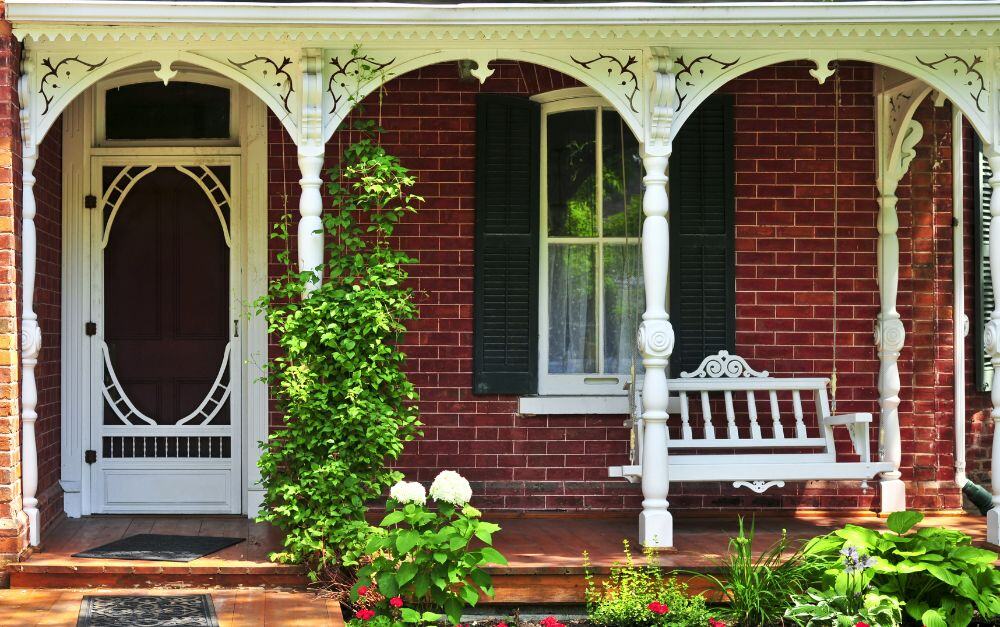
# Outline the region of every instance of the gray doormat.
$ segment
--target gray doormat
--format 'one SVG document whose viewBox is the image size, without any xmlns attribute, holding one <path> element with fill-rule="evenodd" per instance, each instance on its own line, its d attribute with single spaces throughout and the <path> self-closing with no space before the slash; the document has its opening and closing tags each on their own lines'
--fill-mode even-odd
<svg viewBox="0 0 1000 627">
<path fill-rule="evenodd" d="M 200 595 L 162 596 L 84 596 L 76 627 L 220 627 L 210 594 Z"/>
<path fill-rule="evenodd" d="M 246 538 L 227 537 L 145 534 L 138 534 L 117 540 L 107 544 L 74 554 L 73 557 L 104 559 L 170 561 L 175 562 L 188 562 L 216 552 L 230 546 L 243 542 Z"/>
</svg>

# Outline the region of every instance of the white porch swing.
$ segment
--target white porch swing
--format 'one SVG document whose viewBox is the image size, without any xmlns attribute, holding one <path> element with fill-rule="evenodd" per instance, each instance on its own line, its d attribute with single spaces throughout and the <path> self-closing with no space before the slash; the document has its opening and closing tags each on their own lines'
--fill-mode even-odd
<svg viewBox="0 0 1000 627">
<path fill-rule="evenodd" d="M 784 487 L 786 481 L 843 480 L 867 481 L 895 468 L 891 462 L 872 461 L 869 435 L 872 413 L 836 413 L 837 316 L 838 180 L 834 180 L 833 367 L 831 377 L 771 377 L 767 371 L 755 371 L 742 357 L 724 351 L 706 357 L 694 372 L 681 372 L 678 378 L 668 379 L 668 415 L 680 417 L 680 424 L 673 422 L 666 449 L 657 454 L 650 450 L 643 455 L 644 434 L 640 393 L 636 388 L 634 359 L 629 387 L 631 416 L 626 425 L 631 426 L 630 465 L 609 467 L 609 476 L 636 482 L 642 478 L 644 458 L 646 464 L 666 465 L 669 482 L 725 481 L 761 494 L 771 487 Z M 847 427 L 856 458 L 848 460 L 838 459 L 833 432 L 835 426 Z M 835 178 L 838 172 L 839 142 L 840 73 L 835 77 Z M 713 411 L 720 416 L 715 421 Z"/>
</svg>

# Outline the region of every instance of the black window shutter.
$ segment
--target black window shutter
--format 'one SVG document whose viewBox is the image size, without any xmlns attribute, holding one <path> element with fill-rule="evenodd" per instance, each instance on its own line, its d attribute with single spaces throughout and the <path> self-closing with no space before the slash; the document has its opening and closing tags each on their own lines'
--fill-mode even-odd
<svg viewBox="0 0 1000 627">
<path fill-rule="evenodd" d="M 733 351 L 735 343 L 735 294 L 734 175 L 732 95 L 711 96 L 691 115 L 674 140 L 670 163 L 670 261 L 669 278 L 671 314 L 676 340 L 671 362 L 671 376 L 678 376 L 681 371 L 694 371 L 704 358 L 723 349 Z"/>
<path fill-rule="evenodd" d="M 539 147 L 540 105 L 522 97 L 482 94 L 477 98 L 476 227 L 474 289 L 473 391 L 477 394 L 534 394 L 537 390 L 538 297 Z"/>
<path fill-rule="evenodd" d="M 976 160 L 972 174 L 974 226 L 975 234 L 974 248 L 976 280 L 975 305 L 975 317 L 969 317 L 974 328 L 976 364 L 976 385 L 980 391 L 991 391 L 993 368 L 991 361 L 984 348 L 984 332 L 995 305 L 989 258 L 989 233 L 991 220 L 990 209 L 991 188 L 988 182 L 992 174 L 988 162 L 983 153 L 981 141 L 975 136 L 973 152 Z"/>
</svg>

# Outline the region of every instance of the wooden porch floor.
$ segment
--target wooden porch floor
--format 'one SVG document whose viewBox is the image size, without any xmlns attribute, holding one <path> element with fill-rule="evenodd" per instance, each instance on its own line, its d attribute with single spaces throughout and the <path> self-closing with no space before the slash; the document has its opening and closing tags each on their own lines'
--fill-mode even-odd
<svg viewBox="0 0 1000 627">
<path fill-rule="evenodd" d="M 33 612 L 46 603 L 62 609 L 80 598 L 82 588 L 117 589 L 266 588 L 284 588 L 313 597 L 303 590 L 306 581 L 300 568 L 270 563 L 266 554 L 279 546 L 279 536 L 273 529 L 240 517 L 156 516 L 99 516 L 63 521 L 43 538 L 43 546 L 27 562 L 10 565 L 12 591 L 0 591 L 0 625 L 33 623 L 5 622 L 5 605 Z M 639 557 L 636 518 L 542 516 L 508 517 L 487 517 L 498 521 L 503 530 L 496 536 L 496 547 L 509 558 L 509 566 L 492 568 L 496 590 L 495 604 L 580 603 L 583 599 L 583 552 L 588 551 L 595 573 L 605 573 L 613 562 L 622 558 L 622 539 L 628 539 Z M 186 564 L 162 562 L 76 559 L 71 554 L 132 534 L 150 532 L 211 535 L 241 535 L 249 541 Z M 737 527 L 737 514 L 693 515 L 675 512 L 675 548 L 661 552 L 659 560 L 664 567 L 705 572 L 715 569 Z M 785 530 L 794 539 L 805 539 L 828 531 L 849 522 L 882 529 L 883 521 L 873 515 L 767 513 L 756 515 L 757 549 L 765 548 Z M 980 543 L 985 539 L 985 518 L 971 515 L 930 515 L 923 523 L 962 529 Z M 220 602 L 257 604 L 270 593 L 262 590 L 258 595 L 226 597 Z M 32 605 L 23 589 L 55 589 Z M 273 597 L 276 608 L 284 603 L 284 597 Z"/>
</svg>

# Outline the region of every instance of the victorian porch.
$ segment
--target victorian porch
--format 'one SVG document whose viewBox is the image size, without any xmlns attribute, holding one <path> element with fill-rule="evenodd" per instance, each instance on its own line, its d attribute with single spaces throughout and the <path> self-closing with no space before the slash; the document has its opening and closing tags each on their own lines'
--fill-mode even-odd
<svg viewBox="0 0 1000 627">
<path fill-rule="evenodd" d="M 253 516 L 262 505 L 256 446 L 277 423 L 259 369 L 272 354 L 263 321 L 245 310 L 275 272 L 275 248 L 267 233 L 289 212 L 296 214 L 299 268 L 316 268 L 323 256 L 324 171 L 337 163 L 355 115 L 379 120 L 382 141 L 417 177 L 424 204 L 397 232 L 399 247 L 418 259 L 411 272 L 422 314 L 403 342 L 426 430 L 400 460 L 400 469 L 419 481 L 454 467 L 474 481 L 480 507 L 493 512 L 642 512 L 641 543 L 685 549 L 670 517 L 673 509 L 845 510 L 960 509 L 967 447 L 978 479 L 994 460 L 982 410 L 1000 411 L 1000 384 L 991 402 L 978 392 L 976 374 L 1000 360 L 998 313 L 979 284 L 989 261 L 1000 263 L 1000 223 L 981 228 L 1000 208 L 1000 197 L 983 213 L 983 196 L 1000 184 L 980 162 L 998 167 L 997 3 L 907 4 L 749 5 L 737 13 L 720 6 L 420 6 L 258 5 L 61 3 L 15 0 L 5 5 L 19 43 L 7 41 L 11 61 L 22 50 L 17 97 L 8 89 L 11 128 L 21 128 L 11 171 L 21 186 L 6 224 L 9 261 L 21 264 L 4 297 L 19 310 L 20 345 L 8 337 L 10 394 L 20 385 L 20 405 L 11 403 L 0 484 L 0 553 L 18 557 L 79 516 L 178 512 Z M 726 383 L 677 383 L 722 349 L 747 360 Z M 986 359 L 964 330 L 963 309 L 987 343 Z M 677 470 L 675 456 L 719 471 Z M 990 512 L 990 541 L 1000 542 L 1000 513 Z M 641 486 L 608 477 L 608 469 L 641 478 Z"/>
</svg>

